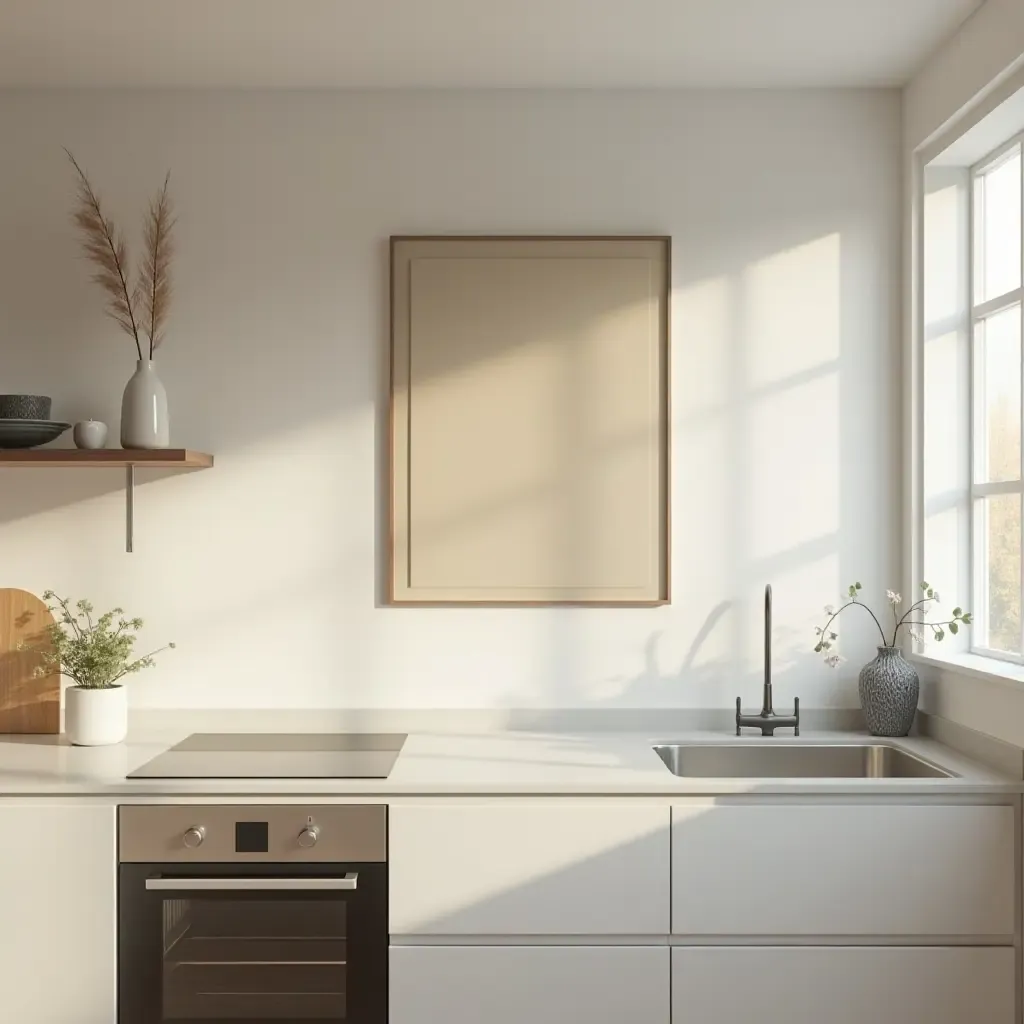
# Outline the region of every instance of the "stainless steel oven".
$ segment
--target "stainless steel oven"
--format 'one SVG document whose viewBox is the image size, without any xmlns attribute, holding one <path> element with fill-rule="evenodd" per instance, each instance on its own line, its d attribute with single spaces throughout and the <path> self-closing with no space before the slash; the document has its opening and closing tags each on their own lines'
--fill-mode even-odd
<svg viewBox="0 0 1024 1024">
<path fill-rule="evenodd" d="M 119 1024 L 316 1021 L 387 1024 L 387 808 L 373 805 L 266 805 L 121 806 L 119 817 Z"/>
</svg>

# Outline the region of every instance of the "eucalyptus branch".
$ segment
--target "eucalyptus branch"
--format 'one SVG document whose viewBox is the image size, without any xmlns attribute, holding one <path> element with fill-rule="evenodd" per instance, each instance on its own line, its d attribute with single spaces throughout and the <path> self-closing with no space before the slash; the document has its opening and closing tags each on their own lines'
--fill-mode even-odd
<svg viewBox="0 0 1024 1024">
<path fill-rule="evenodd" d="M 916 610 L 922 608 L 927 604 L 936 600 L 934 597 L 930 598 L 926 597 L 916 602 L 909 607 L 908 608 L 897 624 L 897 628 L 904 624 L 905 620 Z M 895 617 L 895 606 L 893 606 L 894 614 Z"/>
<path fill-rule="evenodd" d="M 887 645 L 886 640 L 886 636 L 878 618 L 870 608 L 869 606 L 860 602 L 854 597 L 850 603 L 856 605 L 865 609 L 871 617 L 879 631 L 882 641 L 883 646 Z"/>
<path fill-rule="evenodd" d="M 946 628 L 953 635 L 957 634 L 961 625 L 971 625 L 972 615 L 958 607 L 954 608 L 951 618 L 931 623 L 926 618 L 928 606 L 939 601 L 939 596 L 927 582 L 920 583 L 923 596 L 911 604 L 901 616 L 898 612 L 898 607 L 902 600 L 901 595 L 891 590 L 885 592 L 894 619 L 891 643 L 879 619 L 869 606 L 859 599 L 859 592 L 863 589 L 859 582 L 849 586 L 847 590 L 848 599 L 837 611 L 828 605 L 824 611 L 829 616 L 824 626 L 815 629 L 818 639 L 814 649 L 818 653 L 823 653 L 827 664 L 834 667 L 842 660 L 834 648 L 838 635 L 833 626 L 836 619 L 852 605 L 856 605 L 868 612 L 877 627 L 883 647 L 897 647 L 900 631 L 905 625 L 911 632 L 915 628 L 930 628 L 936 641 L 944 640 Z M 916 613 L 920 618 L 914 619 Z M 922 639 L 915 635 L 916 640 Z"/>
</svg>

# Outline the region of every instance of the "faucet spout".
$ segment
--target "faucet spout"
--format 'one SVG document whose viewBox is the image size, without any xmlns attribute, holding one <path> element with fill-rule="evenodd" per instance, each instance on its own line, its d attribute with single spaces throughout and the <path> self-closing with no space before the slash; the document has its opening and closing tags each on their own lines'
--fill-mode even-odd
<svg viewBox="0 0 1024 1024">
<path fill-rule="evenodd" d="M 799 698 L 794 700 L 794 711 L 792 715 L 777 715 L 773 708 L 772 679 L 772 589 L 770 584 L 765 586 L 764 599 L 764 676 L 762 708 L 759 714 L 744 714 L 742 710 L 741 697 L 736 698 L 736 734 L 740 735 L 742 727 L 755 727 L 761 730 L 762 735 L 773 735 L 776 728 L 794 728 L 794 735 L 799 735 Z"/>
</svg>

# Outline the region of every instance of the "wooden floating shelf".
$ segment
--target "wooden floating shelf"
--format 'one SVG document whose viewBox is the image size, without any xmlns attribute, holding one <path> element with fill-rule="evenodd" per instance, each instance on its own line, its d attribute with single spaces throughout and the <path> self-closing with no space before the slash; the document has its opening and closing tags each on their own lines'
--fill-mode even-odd
<svg viewBox="0 0 1024 1024">
<path fill-rule="evenodd" d="M 92 450 L 39 448 L 0 450 L 0 468 L 31 467 L 54 468 L 116 468 L 199 469 L 212 467 L 215 459 L 210 454 L 184 449 L 140 450 L 106 449 Z"/>
<path fill-rule="evenodd" d="M 126 536 L 126 551 L 132 553 L 134 546 L 134 496 L 135 472 L 136 468 L 184 470 L 213 467 L 214 459 L 210 454 L 184 449 L 139 450 L 107 449 L 92 450 L 51 448 L 0 450 L 0 468 L 119 468 L 125 470 Z"/>
</svg>

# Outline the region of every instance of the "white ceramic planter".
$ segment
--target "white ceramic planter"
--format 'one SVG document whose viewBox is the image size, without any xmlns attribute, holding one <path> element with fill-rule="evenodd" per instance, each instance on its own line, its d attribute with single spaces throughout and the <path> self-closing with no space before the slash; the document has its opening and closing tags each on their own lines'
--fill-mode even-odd
<svg viewBox="0 0 1024 1024">
<path fill-rule="evenodd" d="M 71 685 L 65 692 L 65 732 L 72 745 L 89 746 L 99 746 L 119 743 L 125 739 L 127 732 L 127 692 L 125 687 L 119 686 L 101 689 L 87 689 Z"/>
</svg>

